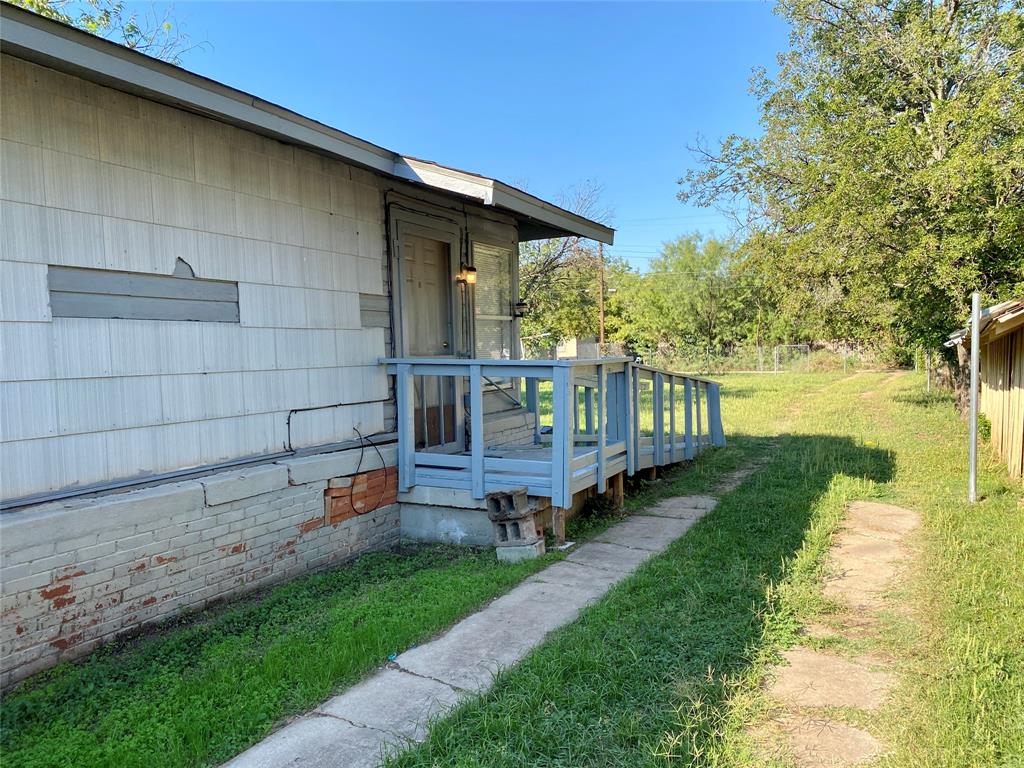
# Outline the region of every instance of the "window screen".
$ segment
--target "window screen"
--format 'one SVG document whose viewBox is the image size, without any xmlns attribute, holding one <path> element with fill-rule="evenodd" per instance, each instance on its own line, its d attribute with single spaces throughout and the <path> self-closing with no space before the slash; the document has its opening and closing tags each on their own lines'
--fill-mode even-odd
<svg viewBox="0 0 1024 768">
<path fill-rule="evenodd" d="M 511 248 L 477 243 L 473 243 L 473 263 L 477 271 L 477 280 L 475 288 L 475 320 L 476 356 L 485 359 L 511 359 L 513 355 L 512 274 L 512 262 L 513 252 Z"/>
</svg>

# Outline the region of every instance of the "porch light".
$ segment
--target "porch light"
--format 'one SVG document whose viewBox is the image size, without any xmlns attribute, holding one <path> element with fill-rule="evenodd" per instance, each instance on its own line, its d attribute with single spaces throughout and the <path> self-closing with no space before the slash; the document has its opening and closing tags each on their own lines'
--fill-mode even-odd
<svg viewBox="0 0 1024 768">
<path fill-rule="evenodd" d="M 477 271 L 475 267 L 464 264 L 462 264 L 457 280 L 460 284 L 471 285 L 475 285 L 477 281 Z"/>
<path fill-rule="evenodd" d="M 518 318 L 524 317 L 528 309 L 528 305 L 526 301 L 521 299 L 515 303 L 514 308 L 514 316 Z"/>
</svg>

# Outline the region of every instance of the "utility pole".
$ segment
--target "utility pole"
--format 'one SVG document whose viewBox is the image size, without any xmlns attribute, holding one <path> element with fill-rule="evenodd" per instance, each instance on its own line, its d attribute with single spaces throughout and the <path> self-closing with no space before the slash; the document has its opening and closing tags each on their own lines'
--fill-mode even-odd
<svg viewBox="0 0 1024 768">
<path fill-rule="evenodd" d="M 604 305 L 605 283 L 605 266 L 603 248 L 603 243 L 599 243 L 599 294 L 598 298 L 599 312 L 599 336 L 598 340 L 599 348 L 599 354 L 603 356 L 605 348 L 605 312 Z"/>
</svg>

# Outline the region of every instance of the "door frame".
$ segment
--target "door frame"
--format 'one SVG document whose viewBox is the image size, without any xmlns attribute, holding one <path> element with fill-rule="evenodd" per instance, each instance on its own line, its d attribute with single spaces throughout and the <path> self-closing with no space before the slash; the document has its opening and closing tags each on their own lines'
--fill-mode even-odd
<svg viewBox="0 0 1024 768">
<path fill-rule="evenodd" d="M 468 334 L 464 316 L 471 301 L 468 288 L 460 288 L 456 281 L 462 262 L 463 229 L 457 223 L 405 210 L 395 210 L 391 217 L 391 235 L 392 239 L 389 257 L 394 315 L 392 326 L 396 358 L 409 356 L 406 345 L 406 324 L 411 321 L 405 310 L 404 292 L 406 285 L 403 272 L 402 241 L 405 236 L 411 235 L 446 243 L 449 248 L 449 267 L 448 314 L 449 320 L 451 357 L 466 357 L 472 355 L 472 332 L 470 323 Z"/>
</svg>

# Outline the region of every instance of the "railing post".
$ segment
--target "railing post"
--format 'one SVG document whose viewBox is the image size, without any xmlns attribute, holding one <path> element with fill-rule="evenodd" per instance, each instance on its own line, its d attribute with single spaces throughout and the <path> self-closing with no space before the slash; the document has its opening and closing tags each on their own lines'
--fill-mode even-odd
<svg viewBox="0 0 1024 768">
<path fill-rule="evenodd" d="M 406 492 L 415 484 L 415 397 L 411 365 L 405 364 L 398 364 L 396 376 L 396 392 L 399 462 L 399 491 Z"/>
<path fill-rule="evenodd" d="M 584 426 L 585 434 L 589 435 L 594 434 L 594 389 L 590 387 L 584 387 Z"/>
<path fill-rule="evenodd" d="M 717 382 L 709 385 L 708 390 L 708 419 L 712 445 L 719 447 L 724 447 L 726 443 L 721 417 L 720 402 L 720 386 Z"/>
<path fill-rule="evenodd" d="M 531 377 L 526 378 L 526 393 L 527 407 L 534 417 L 534 445 L 540 444 L 540 429 L 538 389 L 538 379 Z"/>
<path fill-rule="evenodd" d="M 484 457 L 484 438 L 482 392 L 482 373 L 481 364 L 470 365 L 470 408 L 471 430 L 471 480 L 472 494 L 475 499 L 485 498 Z"/>
<path fill-rule="evenodd" d="M 655 372 L 652 377 L 653 391 L 654 454 L 654 466 L 663 466 L 664 462 L 664 378 L 662 372 Z"/>
<path fill-rule="evenodd" d="M 574 392 L 570 368 L 558 366 L 553 368 L 553 396 L 552 455 L 551 463 L 552 473 L 552 506 L 563 508 L 571 504 L 571 493 L 570 486 L 574 420 L 569 409 L 570 401 Z"/>
<path fill-rule="evenodd" d="M 675 387 L 676 377 L 670 373 L 669 378 L 669 455 L 670 463 L 676 463 L 676 442 Z"/>
<path fill-rule="evenodd" d="M 703 450 L 702 414 L 701 409 L 701 389 L 703 382 L 699 380 L 695 380 L 695 400 L 696 422 L 696 445 L 699 452 Z"/>
<path fill-rule="evenodd" d="M 688 377 L 684 381 L 684 397 L 685 401 L 684 420 L 684 458 L 691 461 L 695 456 L 693 437 L 693 415 L 692 411 L 693 401 L 693 382 Z"/>
<path fill-rule="evenodd" d="M 606 435 L 606 406 L 607 384 L 605 365 L 600 362 L 597 367 L 597 489 L 599 493 L 603 493 L 607 490 L 606 479 L 605 457 Z"/>
<path fill-rule="evenodd" d="M 637 447 L 636 441 L 638 432 L 634 429 L 635 423 L 635 400 L 636 394 L 634 379 L 635 372 L 631 363 L 625 363 L 623 372 L 622 403 L 620 407 L 625 409 L 624 422 L 619 436 L 626 441 L 627 473 L 631 477 L 635 471 L 635 467 Z"/>
</svg>

